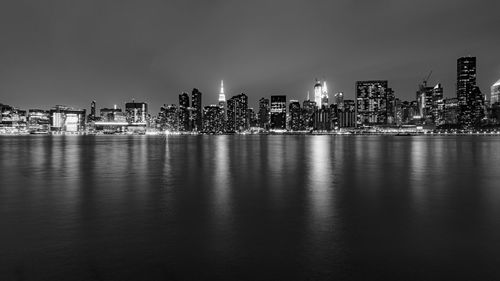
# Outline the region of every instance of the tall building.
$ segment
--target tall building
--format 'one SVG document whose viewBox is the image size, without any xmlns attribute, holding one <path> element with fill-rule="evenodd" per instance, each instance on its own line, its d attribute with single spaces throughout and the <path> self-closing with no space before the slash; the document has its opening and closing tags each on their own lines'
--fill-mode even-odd
<svg viewBox="0 0 500 281">
<path fill-rule="evenodd" d="M 143 102 L 137 102 L 133 101 L 125 104 L 125 112 L 127 117 L 127 121 L 133 123 L 145 123 L 147 120 L 148 112 L 148 108 L 147 103 Z"/>
<path fill-rule="evenodd" d="M 459 111 L 458 121 L 460 126 L 467 128 L 478 125 L 481 120 L 484 113 L 482 105 L 484 104 L 484 100 L 480 91 L 476 85 L 476 58 L 468 56 L 457 59 L 457 95 Z"/>
<path fill-rule="evenodd" d="M 88 117 L 88 120 L 89 122 L 96 121 L 96 101 L 92 101 L 91 104 L 90 113 Z"/>
<path fill-rule="evenodd" d="M 204 107 L 203 130 L 206 133 L 211 133 L 216 134 L 223 133 L 224 131 L 224 122 L 223 117 L 224 119 L 223 108 L 219 105 L 212 105 Z"/>
<path fill-rule="evenodd" d="M 271 119 L 270 126 L 271 130 L 285 130 L 286 128 L 286 95 L 272 95 L 271 98 Z"/>
<path fill-rule="evenodd" d="M 50 110 L 50 122 L 52 131 L 58 131 L 75 132 L 83 130 L 85 127 L 85 123 L 86 109 L 76 109 L 69 107 L 61 105 L 57 105 Z"/>
<path fill-rule="evenodd" d="M 323 83 L 321 99 L 321 107 L 328 107 L 329 101 L 328 91 L 327 88 L 326 81 L 323 82 Z"/>
<path fill-rule="evenodd" d="M 436 125 L 440 125 L 444 124 L 444 93 L 442 85 L 439 82 L 433 89 L 432 109 L 433 119 L 433 120 Z"/>
<path fill-rule="evenodd" d="M 248 127 L 248 97 L 243 93 L 232 97 L 227 101 L 227 131 L 232 132 L 245 131 Z"/>
<path fill-rule="evenodd" d="M 356 105 L 357 125 L 379 125 L 388 123 L 388 93 L 393 92 L 388 86 L 388 81 L 384 80 L 376 80 L 374 81 L 356 81 Z"/>
<path fill-rule="evenodd" d="M 425 79 L 422 84 L 419 85 L 419 89 L 416 94 L 416 99 L 418 106 L 418 115 L 422 123 L 427 124 L 433 123 L 433 97 L 434 87 L 427 85 L 427 81 Z"/>
<path fill-rule="evenodd" d="M 162 130 L 173 131 L 178 131 L 178 127 L 179 123 L 178 118 L 178 110 L 176 105 L 174 104 L 170 104 L 172 105 L 163 105 L 160 109 L 159 116 L 159 120 L 160 126 Z"/>
<path fill-rule="evenodd" d="M 491 88 L 490 105 L 492 105 L 496 103 L 500 102 L 500 79 L 492 85 Z"/>
<path fill-rule="evenodd" d="M 303 130 L 301 114 L 301 110 L 300 103 L 298 100 L 290 100 L 289 106 L 290 122 L 290 130 L 295 131 Z"/>
<path fill-rule="evenodd" d="M 314 114 L 316 110 L 316 102 L 309 99 L 309 94 L 307 98 L 307 99 L 303 101 L 302 112 L 302 122 L 305 130 L 312 130 L 314 127 Z"/>
<path fill-rule="evenodd" d="M 343 106 L 342 108 L 338 107 L 338 123 L 340 128 L 342 128 L 355 127 L 356 123 L 356 111 L 355 109 L 356 105 L 354 100 L 344 100 L 346 101 L 342 101 Z"/>
<path fill-rule="evenodd" d="M 322 103 L 322 98 L 323 92 L 321 82 L 317 79 L 315 80 L 314 91 L 314 101 L 315 101 L 317 106 L 320 107 L 321 107 Z"/>
<path fill-rule="evenodd" d="M 226 110 L 226 99 L 225 95 L 224 90 L 223 80 L 221 80 L 221 84 L 219 96 L 218 100 L 218 104 L 221 109 L 222 109 L 224 117 L 223 119 L 225 120 Z"/>
<path fill-rule="evenodd" d="M 198 89 L 194 88 L 192 91 L 192 130 L 197 131 L 202 131 L 202 94 Z"/>
<path fill-rule="evenodd" d="M 259 127 L 264 129 L 267 130 L 269 129 L 270 113 L 270 102 L 268 98 L 267 98 L 262 97 L 259 101 L 259 106 L 258 119 Z"/>
<path fill-rule="evenodd" d="M 338 92 L 334 94 L 333 104 L 338 105 L 336 106 L 340 109 L 342 109 L 344 101 L 344 96 L 343 92 Z"/>
<path fill-rule="evenodd" d="M 179 131 L 190 131 L 190 124 L 189 99 L 189 95 L 185 92 L 179 95 L 178 123 L 178 127 L 177 125 Z"/>
<path fill-rule="evenodd" d="M 459 111 L 459 105 L 458 98 L 447 98 L 449 99 L 444 99 L 444 124 L 449 125 L 457 125 L 459 121 L 458 118 L 460 112 Z"/>
</svg>

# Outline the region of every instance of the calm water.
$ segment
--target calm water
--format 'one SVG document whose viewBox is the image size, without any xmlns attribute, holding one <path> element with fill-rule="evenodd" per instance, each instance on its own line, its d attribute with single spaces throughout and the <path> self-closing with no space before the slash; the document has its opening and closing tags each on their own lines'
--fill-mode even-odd
<svg viewBox="0 0 500 281">
<path fill-rule="evenodd" d="M 15 137 L 1 136 L 0 144 L 0 280 L 325 280 L 383 279 L 420 280 L 438 279 L 491 280 L 500 279 L 500 137 L 279 136 L 180 136 L 167 138 L 139 136 L 37 136 Z"/>
</svg>

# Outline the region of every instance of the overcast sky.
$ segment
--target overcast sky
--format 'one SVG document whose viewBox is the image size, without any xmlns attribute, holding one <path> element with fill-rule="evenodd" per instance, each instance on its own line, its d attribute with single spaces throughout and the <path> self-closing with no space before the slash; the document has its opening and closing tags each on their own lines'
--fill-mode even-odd
<svg viewBox="0 0 500 281">
<path fill-rule="evenodd" d="M 500 1 L 422 1 L 360 1 L 354 0 L 330 1 L 214 1 L 162 1 L 158 0 L 82 1 L 19 1 L 1 0 L 0 8 L 0 102 L 23 108 L 48 108 L 59 103 L 88 109 L 91 100 L 97 100 L 98 108 L 122 105 L 133 98 L 150 102 L 150 110 L 157 112 L 163 103 L 178 103 L 178 94 L 196 87 L 202 91 L 204 105 L 217 103 L 220 80 L 224 79 L 227 97 L 244 91 L 249 97 L 251 106 L 255 106 L 259 97 L 285 93 L 289 99 L 303 99 L 313 86 L 315 78 L 326 79 L 331 93 L 341 91 L 349 98 L 354 98 L 354 85 L 357 80 L 381 79 L 389 81 L 397 96 L 405 100 L 414 99 L 418 84 L 432 70 L 431 83 L 442 82 L 447 97 L 455 97 L 456 59 L 461 56 L 472 55 L 478 57 L 478 83 L 483 93 L 489 94 L 491 85 L 500 78 Z"/>
</svg>

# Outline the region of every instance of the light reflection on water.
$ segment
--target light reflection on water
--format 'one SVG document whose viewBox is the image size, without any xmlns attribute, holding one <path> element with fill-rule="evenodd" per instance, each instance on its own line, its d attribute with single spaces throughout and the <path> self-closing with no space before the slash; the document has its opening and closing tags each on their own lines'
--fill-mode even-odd
<svg viewBox="0 0 500 281">
<path fill-rule="evenodd" d="M 428 279 L 438 277 L 461 279 L 491 279 L 499 276 L 498 261 L 500 227 L 499 182 L 500 153 L 498 149 L 499 140 L 493 137 L 283 136 L 170 136 L 163 138 L 140 136 L 101 136 L 91 137 L 63 136 L 30 136 L 26 137 L 0 137 L 0 280 L 71 280 L 246 279 L 351 279 Z"/>
</svg>

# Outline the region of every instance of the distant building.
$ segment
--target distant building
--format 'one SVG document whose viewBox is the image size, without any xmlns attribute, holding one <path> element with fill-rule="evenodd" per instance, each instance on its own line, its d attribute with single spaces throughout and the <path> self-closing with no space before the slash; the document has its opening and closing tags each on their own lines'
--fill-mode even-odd
<svg viewBox="0 0 500 281">
<path fill-rule="evenodd" d="M 355 109 L 356 105 L 354 100 L 346 100 L 342 102 L 343 106 L 338 108 L 338 124 L 340 128 L 346 128 L 355 127 L 356 125 L 356 113 Z"/>
<path fill-rule="evenodd" d="M 459 110 L 458 121 L 460 126 L 467 128 L 478 126 L 484 116 L 484 98 L 480 90 L 476 85 L 476 57 L 462 57 L 457 60 L 457 95 Z"/>
<path fill-rule="evenodd" d="M 218 102 L 219 107 L 221 107 L 224 116 L 223 120 L 225 123 L 226 115 L 226 107 L 227 107 L 226 103 L 226 99 L 224 91 L 224 87 L 223 80 L 221 80 L 221 86 L 219 95 Z"/>
<path fill-rule="evenodd" d="M 202 94 L 198 89 L 194 88 L 192 91 L 192 112 L 192 130 L 195 131 L 202 131 Z"/>
<path fill-rule="evenodd" d="M 334 97 L 333 104 L 337 105 L 338 109 L 341 110 L 344 104 L 344 96 L 343 92 L 338 92 L 334 94 Z"/>
<path fill-rule="evenodd" d="M 147 103 L 143 102 L 139 102 L 131 101 L 133 102 L 126 103 L 125 106 L 125 112 L 127 119 L 128 122 L 133 123 L 143 123 L 147 122 L 148 111 L 148 107 Z"/>
<path fill-rule="evenodd" d="M 286 95 L 272 95 L 271 98 L 271 112 L 270 129 L 273 130 L 285 130 L 286 128 Z"/>
<path fill-rule="evenodd" d="M 459 111 L 459 103 L 458 98 L 447 98 L 449 99 L 444 99 L 444 124 L 449 125 L 457 125 L 459 121 L 458 118 L 460 112 Z"/>
<path fill-rule="evenodd" d="M 160 128 L 163 130 L 170 131 L 178 131 L 179 122 L 178 117 L 178 109 L 176 105 L 174 104 L 170 104 L 172 105 L 164 105 L 160 108 L 159 117 Z"/>
<path fill-rule="evenodd" d="M 76 132 L 84 130 L 85 126 L 86 109 L 76 109 L 69 107 L 61 105 L 57 105 L 49 111 L 50 117 L 51 130 L 53 131 Z"/>
<path fill-rule="evenodd" d="M 186 131 L 190 131 L 190 123 L 189 100 L 189 96 L 187 93 L 183 93 L 179 95 L 179 99 L 178 120 L 178 130 L 181 131 L 185 132 Z"/>
<path fill-rule="evenodd" d="M 326 82 L 325 80 L 323 83 L 321 99 L 321 107 L 328 107 L 329 103 L 329 99 L 327 87 Z"/>
<path fill-rule="evenodd" d="M 31 131 L 49 131 L 50 129 L 50 113 L 48 110 L 36 109 L 29 109 L 28 112 L 27 123 L 28 121 L 28 129 Z"/>
<path fill-rule="evenodd" d="M 224 131 L 224 117 L 223 108 L 219 105 L 212 105 L 208 106 L 205 106 L 203 116 L 204 116 L 203 121 L 203 131 L 206 133 L 223 133 Z"/>
<path fill-rule="evenodd" d="M 98 119 L 96 115 L 96 101 L 93 101 L 91 102 L 90 113 L 87 119 L 88 119 L 88 122 L 92 122 L 97 120 Z"/>
<path fill-rule="evenodd" d="M 270 102 L 268 98 L 267 98 L 262 97 L 259 101 L 258 124 L 259 123 L 260 128 L 267 130 L 269 129 L 270 121 Z"/>
<path fill-rule="evenodd" d="M 323 91 L 321 82 L 317 79 L 315 80 L 314 91 L 314 101 L 315 101 L 317 106 L 321 108 L 322 102 Z"/>
<path fill-rule="evenodd" d="M 314 114 L 316 110 L 316 102 L 309 99 L 309 94 L 307 99 L 303 101 L 302 112 L 302 121 L 303 125 L 306 130 L 313 130 L 314 126 Z"/>
<path fill-rule="evenodd" d="M 301 111 L 300 102 L 297 100 L 290 100 L 289 107 L 290 120 L 290 124 L 289 126 L 290 130 L 295 131 L 303 130 L 304 128 L 303 123 L 302 125 Z"/>
<path fill-rule="evenodd" d="M 432 112 L 434 124 L 439 125 L 445 124 L 444 119 L 444 113 L 445 109 L 443 89 L 442 85 L 438 82 L 433 89 L 432 104 Z"/>
<path fill-rule="evenodd" d="M 392 90 L 388 86 L 388 82 L 385 80 L 379 80 L 375 81 L 356 81 L 356 103 L 357 125 L 384 125 L 388 123 L 388 118 L 390 111 L 388 104 L 388 93 L 392 93 Z"/>
<path fill-rule="evenodd" d="M 227 101 L 227 131 L 232 132 L 245 131 L 248 127 L 248 118 L 247 114 L 248 104 L 248 97 L 243 93 L 232 97 Z"/>
</svg>

